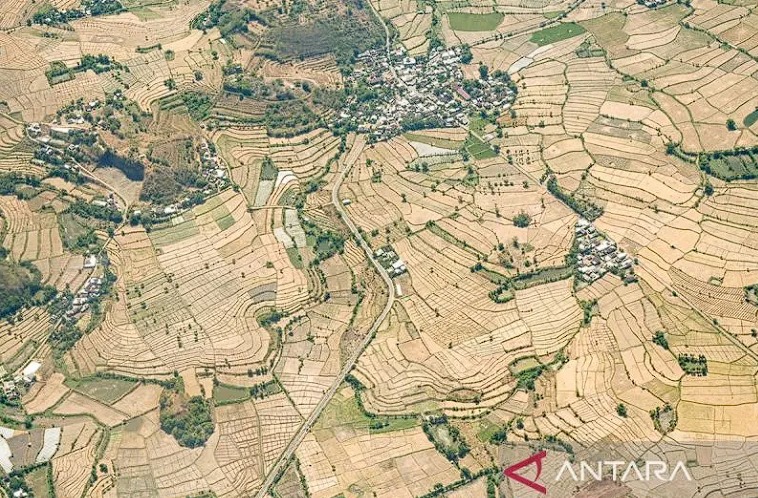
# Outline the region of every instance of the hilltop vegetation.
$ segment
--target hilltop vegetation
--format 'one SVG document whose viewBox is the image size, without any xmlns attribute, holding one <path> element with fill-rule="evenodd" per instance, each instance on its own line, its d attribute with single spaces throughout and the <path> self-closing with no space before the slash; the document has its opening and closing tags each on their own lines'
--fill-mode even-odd
<svg viewBox="0 0 758 498">
<path fill-rule="evenodd" d="M 160 402 L 160 421 L 161 429 L 174 437 L 181 446 L 192 448 L 204 445 L 215 429 L 212 421 L 210 404 L 201 396 L 188 397 L 175 391 L 163 391 Z"/>
<path fill-rule="evenodd" d="M 16 263 L 7 259 L 7 250 L 0 246 L 0 318 L 6 318 L 12 316 L 23 307 L 28 306 L 42 305 L 50 301 L 57 293 L 55 288 L 41 283 L 41 273 L 31 262 Z"/>
<path fill-rule="evenodd" d="M 333 54 L 342 67 L 353 62 L 355 55 L 368 49 L 380 46 L 384 38 L 383 28 L 369 9 L 364 0 L 347 0 L 345 4 L 332 5 L 319 11 L 305 3 L 299 3 L 297 8 L 290 12 L 291 21 L 272 26 L 266 34 L 263 47 L 259 52 L 263 55 L 275 58 L 293 58 L 302 60 L 306 58 Z M 307 22 L 301 24 L 296 21 L 300 15 L 305 15 Z"/>
</svg>

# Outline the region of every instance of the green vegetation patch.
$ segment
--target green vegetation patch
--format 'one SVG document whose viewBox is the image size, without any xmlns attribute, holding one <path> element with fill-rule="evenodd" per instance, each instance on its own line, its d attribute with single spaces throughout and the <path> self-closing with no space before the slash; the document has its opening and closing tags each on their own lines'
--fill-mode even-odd
<svg viewBox="0 0 758 498">
<path fill-rule="evenodd" d="M 66 385 L 86 395 L 109 405 L 117 401 L 136 387 L 137 382 L 116 378 L 89 378 L 78 381 L 67 380 Z"/>
<path fill-rule="evenodd" d="M 455 237 L 435 222 L 430 220 L 426 223 L 425 227 L 432 233 L 438 236 L 447 242 L 473 253 L 483 258 L 485 255 L 469 245 L 466 241 L 460 240 Z"/>
<path fill-rule="evenodd" d="M 497 12 L 482 14 L 459 12 L 449 12 L 447 15 L 452 30 L 457 31 L 468 31 L 472 32 L 487 31 L 491 31 L 497 28 L 505 16 L 501 13 Z"/>
<path fill-rule="evenodd" d="M 8 251 L 0 246 L 0 318 L 9 318 L 24 307 L 41 306 L 51 301 L 58 292 L 54 287 L 42 284 L 42 274 L 31 262 L 26 261 L 18 263 L 5 259 Z"/>
<path fill-rule="evenodd" d="M 323 229 L 311 221 L 301 217 L 301 223 L 306 234 L 306 239 L 315 253 L 315 258 L 311 264 L 317 265 L 322 261 L 327 259 L 338 253 L 341 254 L 344 250 L 345 239 L 341 234 L 327 229 Z"/>
<path fill-rule="evenodd" d="M 276 180 L 279 172 L 276 166 L 269 156 L 265 156 L 262 162 L 261 166 L 260 181 L 272 181 Z"/>
<path fill-rule="evenodd" d="M 680 366 L 686 374 L 696 376 L 707 376 L 708 370 L 707 361 L 706 357 L 702 354 L 696 357 L 694 354 L 679 354 L 677 359 Z"/>
<path fill-rule="evenodd" d="M 475 159 L 479 160 L 497 157 L 497 154 L 493 148 L 475 136 L 470 134 L 464 143 L 464 149 Z"/>
<path fill-rule="evenodd" d="M 289 259 L 292 265 L 297 269 L 303 269 L 303 260 L 299 250 L 297 247 L 289 247 L 291 248 L 286 248 L 286 252 Z"/>
<path fill-rule="evenodd" d="M 432 416 L 427 419 L 423 425 L 423 429 L 428 438 L 434 445 L 436 450 L 445 456 L 450 462 L 457 462 L 460 458 L 464 458 L 469 453 L 470 449 L 460 432 L 458 428 L 448 423 L 447 417 L 443 414 L 438 416 Z"/>
<path fill-rule="evenodd" d="M 561 188 L 554 176 L 551 174 L 546 184 L 548 191 L 566 204 L 578 214 L 591 221 L 593 221 L 603 214 L 603 208 L 595 204 L 590 200 L 577 196 L 573 193 L 567 192 Z"/>
<path fill-rule="evenodd" d="M 750 148 L 744 148 L 706 153 L 700 153 L 699 158 L 700 168 L 708 174 L 716 177 L 725 181 L 740 180 L 749 180 L 758 178 L 758 146 Z M 676 150 L 676 144 L 672 147 Z M 667 146 L 667 153 L 670 147 Z"/>
<path fill-rule="evenodd" d="M 318 431 L 337 429 L 344 427 L 350 427 L 356 430 L 363 430 L 372 433 L 390 432 L 419 426 L 420 422 L 417 417 L 412 415 L 395 417 L 374 415 L 362 409 L 362 403 L 359 403 L 360 387 L 353 396 L 345 397 L 339 394 L 332 399 L 319 418 L 314 429 Z"/>
<path fill-rule="evenodd" d="M 175 226 L 158 230 L 154 230 L 149 233 L 149 236 L 153 244 L 157 247 L 161 247 L 181 241 L 193 236 L 199 234 L 199 230 L 194 220 L 187 220 Z"/>
<path fill-rule="evenodd" d="M 222 204 L 213 210 L 213 216 L 214 220 L 221 231 L 223 231 L 231 227 L 235 222 L 234 218 L 228 210 L 225 205 Z"/>
<path fill-rule="evenodd" d="M 182 100 L 187 109 L 188 113 L 194 120 L 199 121 L 203 120 L 208 116 L 210 111 L 213 106 L 213 102 L 210 96 L 204 93 L 198 92 L 184 92 L 180 95 Z"/>
<path fill-rule="evenodd" d="M 160 425 L 162 430 L 168 434 L 172 435 L 181 446 L 192 448 L 204 445 L 214 431 L 214 425 L 212 417 L 210 404 L 201 396 L 188 397 L 184 394 L 173 390 L 163 390 L 160 401 Z"/>
<path fill-rule="evenodd" d="M 462 146 L 464 142 L 433 137 L 417 133 L 412 133 L 411 132 L 403 134 L 407 140 L 426 144 L 455 151 L 459 150 Z"/>
<path fill-rule="evenodd" d="M 543 16 L 548 19 L 554 19 L 559 17 L 565 13 L 564 11 L 552 11 L 550 12 L 545 12 L 544 11 Z"/>
<path fill-rule="evenodd" d="M 540 46 L 547 45 L 561 41 L 583 34 L 586 30 L 581 26 L 574 23 L 564 23 L 554 26 L 535 32 L 532 36 L 530 40 Z"/>
<path fill-rule="evenodd" d="M 755 110 L 750 113 L 743 119 L 743 123 L 745 127 L 750 127 L 755 124 L 758 120 L 758 108 L 755 109 Z"/>
<path fill-rule="evenodd" d="M 250 398 L 250 391 L 246 388 L 222 384 L 214 385 L 213 392 L 213 400 L 218 404 L 237 402 L 243 401 Z"/>
<path fill-rule="evenodd" d="M 305 24 L 293 23 L 272 27 L 267 31 L 264 47 L 258 51 L 259 55 L 274 58 L 290 58 L 301 59 L 333 54 L 340 65 L 353 63 L 356 54 L 382 46 L 385 36 L 384 29 L 368 7 L 368 3 L 360 0 L 347 0 L 345 4 L 346 9 L 337 8 L 327 9 L 328 15 L 313 13 L 313 20 Z"/>
</svg>

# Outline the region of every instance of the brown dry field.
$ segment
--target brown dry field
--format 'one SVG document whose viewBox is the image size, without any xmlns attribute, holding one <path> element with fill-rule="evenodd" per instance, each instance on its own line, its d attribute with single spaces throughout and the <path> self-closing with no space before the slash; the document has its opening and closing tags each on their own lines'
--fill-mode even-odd
<svg viewBox="0 0 758 498">
<path fill-rule="evenodd" d="M 189 22 L 208 7 L 208 1 L 189 0 L 72 21 L 69 29 L 25 25 L 38 6 L 28 2 L 0 2 L 0 170 L 47 177 L 47 169 L 33 162 L 33 145 L 24 135 L 28 122 L 50 122 L 60 108 L 77 99 L 101 99 L 118 89 L 152 119 L 144 136 L 108 137 L 107 145 L 144 154 L 148 145 L 190 134 L 212 142 L 234 187 L 209 195 L 204 202 L 152 227 L 121 225 L 104 248 L 117 279 L 101 320 L 59 359 L 47 340 L 56 320 L 44 306 L 25 309 L 14 323 L 0 322 L 0 363 L 15 373 L 33 358 L 43 362 L 39 380 L 23 395 L 19 421 L 28 413 L 37 428 L 63 427 L 50 472 L 57 497 L 187 497 L 208 490 L 225 497 L 254 495 L 306 418 L 313 412 L 383 308 L 388 290 L 330 203 L 338 173 L 349 168 L 337 197 L 372 249 L 390 245 L 409 270 L 392 280 L 398 298 L 350 373 L 365 388 L 342 386 L 300 445 L 277 490 L 285 495 L 411 497 L 427 494 L 438 484 L 455 486 L 446 497 L 487 496 L 487 477 L 460 483 L 462 469 L 499 473 L 504 449 L 488 439 L 495 429 L 506 428 L 508 442 L 544 441 L 553 436 L 583 455 L 614 442 L 651 441 L 656 450 L 687 453 L 698 481 L 685 489 L 662 486 L 660 493 L 697 495 L 698 490 L 738 491 L 741 484 L 718 475 L 731 456 L 690 452 L 692 441 L 751 441 L 758 436 L 758 308 L 745 287 L 758 284 L 758 190 L 755 179 L 723 180 L 700 169 L 696 154 L 758 145 L 758 124 L 749 124 L 758 104 L 758 22 L 751 2 L 671 4 L 653 10 L 633 3 L 508 2 L 422 5 L 406 0 L 372 2 L 411 56 L 427 53 L 429 29 L 448 46 L 472 44 L 473 63 L 461 67 L 466 78 L 478 78 L 478 64 L 510 73 L 519 90 L 513 109 L 495 116 L 481 134 L 499 152 L 489 159 L 465 159 L 459 150 L 471 137 L 464 127 L 418 131 L 373 144 L 352 132 L 342 140 L 322 125 L 296 137 L 269 137 L 265 125 L 213 118 L 201 123 L 162 105 L 183 90 L 219 94 L 227 61 L 254 69 L 263 80 L 307 81 L 320 88 L 339 88 L 345 81 L 333 56 L 274 62 L 222 39 L 218 29 L 190 30 Z M 131 207 L 150 208 L 138 198 L 141 185 L 110 169 L 93 169 L 100 182 L 78 185 L 55 176 L 42 179 L 43 191 L 30 199 L 0 195 L 0 244 L 14 261 L 31 261 L 57 290 L 78 290 L 92 273 L 82 270 L 82 254 L 66 247 L 59 221 L 74 198 L 87 202 L 112 192 Z M 188 395 L 204 396 L 212 405 L 214 433 L 202 448 L 188 449 L 160 429 L 160 384 L 142 383 L 109 405 L 63 384 L 103 373 L 153 381 L 170 380 L 176 371 Z M 603 209 L 594 226 L 634 259 L 635 282 L 609 274 L 585 286 L 562 268 L 571 254 L 578 214 L 548 191 L 546 179 L 554 178 L 564 192 Z M 130 68 L 121 74 L 84 72 L 51 87 L 44 74 L 53 60 L 74 66 L 84 54 L 106 53 Z M 446 459 L 420 427 L 429 413 L 445 414 L 471 449 L 458 463 Z M 502 13 L 502 20 L 493 31 L 452 30 L 449 13 Z M 309 222 L 344 238 L 344 247 L 314 266 L 316 236 L 303 232 Z M 587 31 L 540 47 L 531 37 L 539 28 L 565 21 L 577 22 Z M 244 390 L 267 382 L 266 396 L 225 402 L 214 399 L 214 381 Z M 708 375 L 691 375 L 681 354 L 706 357 Z M 309 181 L 321 182 L 299 213 L 293 204 Z M 649 413 L 670 407 L 675 426 L 661 427 Z M 277 165 L 276 180 L 260 179 L 266 155 Z M 530 388 L 518 376 L 528 367 L 543 366 Z M 254 10 L 277 7 L 273 1 L 243 2 Z M 496 296 L 500 282 L 522 282 L 526 283 Z M 275 310 L 283 316 L 266 326 L 260 318 Z M 528 214 L 528 227 L 515 227 L 513 217 Z M 758 482 L 754 469 L 744 469 L 746 483 Z M 388 415 L 390 428 L 369 426 Z M 139 53 L 136 48 L 159 44 L 162 49 Z M 250 39 L 268 29 L 255 24 Z M 663 333 L 667 348 L 652 341 Z"/>
</svg>

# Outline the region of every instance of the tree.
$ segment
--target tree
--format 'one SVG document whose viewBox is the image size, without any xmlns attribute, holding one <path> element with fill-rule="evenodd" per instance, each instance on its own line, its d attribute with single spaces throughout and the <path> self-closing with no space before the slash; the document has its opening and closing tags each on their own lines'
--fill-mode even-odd
<svg viewBox="0 0 758 498">
<path fill-rule="evenodd" d="M 621 403 L 617 405 L 617 409 L 616 410 L 618 415 L 622 417 L 626 418 L 628 414 L 626 406 L 622 403 Z"/>
<path fill-rule="evenodd" d="M 467 44 L 463 44 L 461 47 L 461 53 L 460 58 L 462 63 L 467 64 L 471 62 L 473 58 L 473 57 L 470 46 Z"/>
<path fill-rule="evenodd" d="M 532 219 L 526 212 L 522 211 L 520 213 L 513 217 L 512 222 L 517 227 L 524 228 L 530 226 Z"/>
<path fill-rule="evenodd" d="M 487 65 L 483 64 L 481 64 L 478 69 L 479 69 L 480 79 L 487 80 L 489 77 L 489 69 Z"/>
<path fill-rule="evenodd" d="M 731 131 L 735 131 L 737 128 L 736 124 L 734 120 L 730 118 L 731 119 L 727 119 L 726 124 L 727 129 Z"/>
</svg>

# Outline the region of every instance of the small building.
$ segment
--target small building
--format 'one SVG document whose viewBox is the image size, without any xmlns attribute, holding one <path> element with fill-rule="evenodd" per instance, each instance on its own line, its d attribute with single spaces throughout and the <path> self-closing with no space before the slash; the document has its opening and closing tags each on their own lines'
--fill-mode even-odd
<svg viewBox="0 0 758 498">
<path fill-rule="evenodd" d="M 97 265 L 97 256 L 93 254 L 88 254 L 90 255 L 85 255 L 84 260 L 83 268 L 86 269 L 91 269 L 96 267 Z"/>
<path fill-rule="evenodd" d="M 15 399 L 18 395 L 14 381 L 4 381 L 2 387 L 3 391 L 3 395 L 8 399 Z"/>
<path fill-rule="evenodd" d="M 349 199 L 343 199 L 342 202 L 342 204 L 346 206 L 351 204 L 351 200 Z"/>
<path fill-rule="evenodd" d="M 22 376 L 25 381 L 30 383 L 36 380 L 37 371 L 41 368 L 42 364 L 36 361 L 31 361 L 22 371 Z"/>
</svg>

